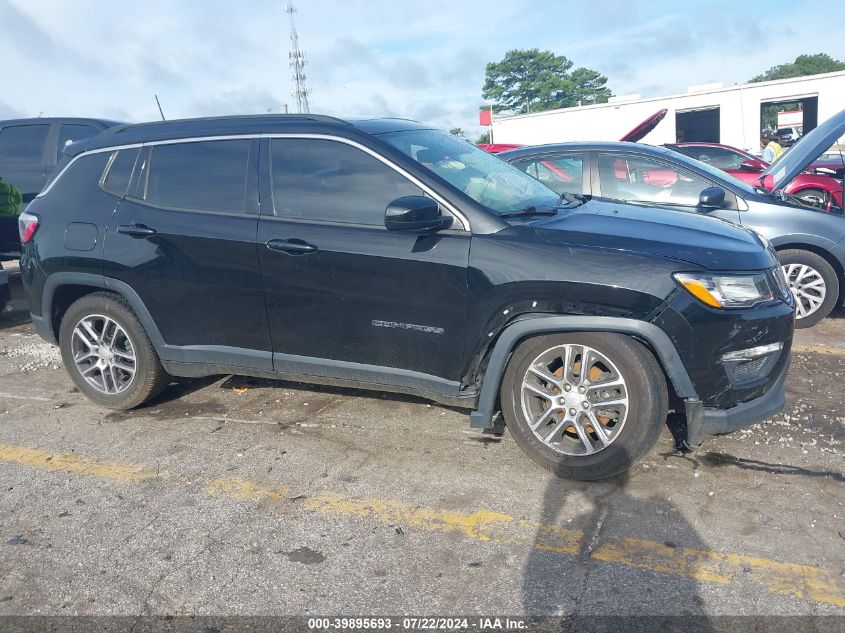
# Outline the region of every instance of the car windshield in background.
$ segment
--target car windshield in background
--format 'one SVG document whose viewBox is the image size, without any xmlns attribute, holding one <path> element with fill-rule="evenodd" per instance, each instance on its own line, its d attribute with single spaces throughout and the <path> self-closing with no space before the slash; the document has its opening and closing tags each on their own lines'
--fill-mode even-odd
<svg viewBox="0 0 845 633">
<path fill-rule="evenodd" d="M 679 148 L 682 153 L 721 170 L 738 170 L 742 168 L 742 163 L 750 158 L 739 153 L 722 148 L 709 146 L 691 146 Z"/>
<path fill-rule="evenodd" d="M 726 181 L 733 187 L 750 194 L 755 193 L 755 189 L 745 182 L 705 162 L 691 158 L 684 153 L 676 152 L 672 152 L 671 159 L 677 162 L 707 173 L 717 181 Z"/>
<path fill-rule="evenodd" d="M 495 213 L 504 214 L 531 208 L 541 211 L 557 207 L 560 195 L 535 179 L 479 148 L 451 134 L 435 130 L 413 130 L 383 134 L 381 138 L 432 171 L 471 198 Z"/>
</svg>

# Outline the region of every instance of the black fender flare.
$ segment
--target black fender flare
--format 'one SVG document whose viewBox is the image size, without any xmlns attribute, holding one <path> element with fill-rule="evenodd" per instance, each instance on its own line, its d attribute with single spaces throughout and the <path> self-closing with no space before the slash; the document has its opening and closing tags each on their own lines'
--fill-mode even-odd
<svg viewBox="0 0 845 633">
<path fill-rule="evenodd" d="M 58 338 L 58 333 L 53 331 L 52 314 L 52 305 L 55 292 L 59 287 L 67 285 L 81 285 L 95 287 L 105 290 L 110 290 L 124 297 L 142 324 L 154 347 L 159 353 L 165 346 L 165 342 L 159 330 L 139 295 L 127 284 L 119 280 L 96 274 L 79 272 L 58 272 L 50 274 L 46 279 L 42 289 L 42 313 L 40 317 L 32 315 L 34 324 L 40 335 L 47 340 L 55 344 Z"/>
<path fill-rule="evenodd" d="M 531 335 L 570 332 L 609 332 L 630 335 L 645 341 L 656 353 L 659 361 L 670 380 L 678 396 L 687 400 L 697 400 L 698 396 L 682 360 L 668 335 L 655 324 L 630 318 L 590 316 L 560 316 L 551 315 L 533 317 L 512 323 L 502 331 L 492 350 L 479 394 L 477 409 L 470 414 L 471 428 L 492 429 L 496 400 L 505 368 L 513 350 L 521 340 Z"/>
</svg>

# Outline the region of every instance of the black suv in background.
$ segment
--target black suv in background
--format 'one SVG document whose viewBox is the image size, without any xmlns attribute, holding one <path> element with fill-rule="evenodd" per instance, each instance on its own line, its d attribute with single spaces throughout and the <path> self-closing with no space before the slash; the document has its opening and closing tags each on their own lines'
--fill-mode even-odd
<svg viewBox="0 0 845 633">
<path fill-rule="evenodd" d="M 17 258 L 20 253 L 17 225 L 17 215 L 42 189 L 55 168 L 66 145 L 95 135 L 119 122 L 98 119 L 80 118 L 31 118 L 0 121 L 0 258 Z"/>
<path fill-rule="evenodd" d="M 35 325 L 42 338 L 59 344 L 66 368 L 81 391 L 103 406 L 124 409 L 139 406 L 166 387 L 169 376 L 198 376 L 232 373 L 408 393 L 469 409 L 472 427 L 496 429 L 498 409 L 517 442 L 537 462 L 562 476 L 596 480 L 622 471 L 654 444 L 671 409 L 685 416 L 687 445 L 765 419 L 782 409 L 795 306 L 770 247 L 755 232 L 712 218 L 559 194 L 516 169 L 457 137 L 410 121 L 388 119 L 345 121 L 328 117 L 291 115 L 188 120 L 117 127 L 70 148 L 73 158 L 21 216 L 22 273 Z"/>
</svg>

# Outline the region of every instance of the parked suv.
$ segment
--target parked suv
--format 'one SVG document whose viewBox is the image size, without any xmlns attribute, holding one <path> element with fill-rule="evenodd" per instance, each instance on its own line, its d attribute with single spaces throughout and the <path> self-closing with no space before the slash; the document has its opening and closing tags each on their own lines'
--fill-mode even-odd
<svg viewBox="0 0 845 633">
<path fill-rule="evenodd" d="M 31 118 L 0 121 L 0 258 L 17 258 L 20 253 L 17 226 L 17 216 L 44 186 L 56 166 L 65 146 L 72 142 L 92 136 L 107 128 L 119 123 L 100 119 L 78 118 Z"/>
<path fill-rule="evenodd" d="M 72 147 L 75 156 L 21 217 L 22 274 L 35 326 L 42 337 L 59 345 L 66 368 L 81 391 L 105 407 L 125 409 L 141 405 L 164 389 L 170 376 L 200 376 L 231 373 L 408 393 L 469 410 L 473 428 L 500 430 L 499 410 L 516 441 L 538 463 L 563 476 L 592 480 L 621 472 L 655 443 L 671 407 L 687 420 L 680 440 L 694 447 L 705 438 L 764 420 L 782 408 L 795 308 L 771 247 L 754 232 L 718 219 L 561 195 L 470 143 L 412 121 L 386 119 L 347 121 L 325 117 L 289 115 L 189 120 L 118 127 Z"/>
</svg>

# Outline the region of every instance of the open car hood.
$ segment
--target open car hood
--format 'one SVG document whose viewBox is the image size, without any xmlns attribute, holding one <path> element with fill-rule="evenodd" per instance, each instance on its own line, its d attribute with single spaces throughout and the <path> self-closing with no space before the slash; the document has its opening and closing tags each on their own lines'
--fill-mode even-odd
<svg viewBox="0 0 845 633">
<path fill-rule="evenodd" d="M 649 117 L 638 125 L 633 129 L 622 137 L 619 141 L 632 142 L 637 142 L 640 140 L 655 128 L 663 119 L 669 110 L 663 109 Z"/>
<path fill-rule="evenodd" d="M 772 177 L 774 191 L 782 190 L 796 177 L 845 134 L 845 109 L 836 114 L 813 130 L 803 136 L 762 174 L 760 182 L 764 182 L 768 175 Z"/>
</svg>

